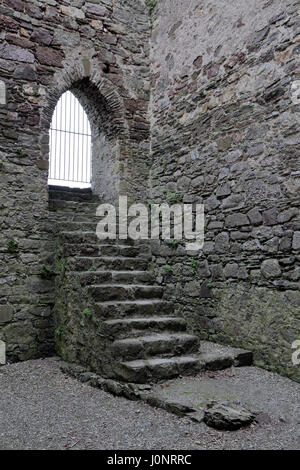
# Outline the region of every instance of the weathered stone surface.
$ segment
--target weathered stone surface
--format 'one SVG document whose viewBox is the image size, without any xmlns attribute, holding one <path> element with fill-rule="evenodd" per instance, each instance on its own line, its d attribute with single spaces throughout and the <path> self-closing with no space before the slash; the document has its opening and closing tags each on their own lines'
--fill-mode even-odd
<svg viewBox="0 0 300 470">
<path fill-rule="evenodd" d="M 251 223 L 252 224 L 256 226 L 257 225 L 261 224 L 263 220 L 262 216 L 260 212 L 257 208 L 252 208 L 247 214 Z"/>
<path fill-rule="evenodd" d="M 229 237 L 228 233 L 224 232 L 217 235 L 215 241 L 215 248 L 216 252 L 222 253 L 226 252 L 229 248 Z"/>
<path fill-rule="evenodd" d="M 263 212 L 263 214 L 262 214 L 264 222 L 267 225 L 276 225 L 278 216 L 278 210 L 275 208 Z"/>
<path fill-rule="evenodd" d="M 16 31 L 18 28 L 18 22 L 8 16 L 2 15 L 1 13 L 0 18 L 0 27 L 10 31 Z"/>
<path fill-rule="evenodd" d="M 254 420 L 254 416 L 251 412 L 244 408 L 240 406 L 234 405 L 218 404 L 206 410 L 204 414 L 204 422 L 209 426 L 217 429 L 224 430 L 235 430 L 250 424 Z"/>
<path fill-rule="evenodd" d="M 79 19 L 83 19 L 85 16 L 84 12 L 80 9 L 72 6 L 66 6 L 62 5 L 61 8 L 61 12 L 66 15 L 72 17 L 74 17 Z"/>
<path fill-rule="evenodd" d="M 80 41 L 80 34 L 76 32 L 71 33 L 71 32 L 58 29 L 54 32 L 53 44 L 58 45 L 60 45 L 70 47 L 74 47 L 78 45 Z"/>
<path fill-rule="evenodd" d="M 38 61 L 42 64 L 59 67 L 61 67 L 64 56 L 61 52 L 54 50 L 50 48 L 42 47 L 38 46 L 36 53 L 36 57 Z"/>
<path fill-rule="evenodd" d="M 35 71 L 33 67 L 29 65 L 21 65 L 17 66 L 13 75 L 15 79 L 21 79 L 31 81 L 35 81 L 36 77 L 36 75 Z"/>
<path fill-rule="evenodd" d="M 228 264 L 225 266 L 224 273 L 227 278 L 233 277 L 231 278 L 237 278 L 238 276 L 239 267 L 238 264 L 234 263 L 232 264 Z"/>
<path fill-rule="evenodd" d="M 107 12 L 107 10 L 104 6 L 95 4 L 96 3 L 91 3 L 87 2 L 84 7 L 87 13 L 97 16 L 103 17 L 101 16 L 106 16 Z"/>
<path fill-rule="evenodd" d="M 5 59 L 12 60 L 19 62 L 21 62 L 34 63 L 35 59 L 34 60 L 34 55 L 29 51 L 20 47 L 10 44 L 1 44 L 0 47 L 0 57 Z"/>
<path fill-rule="evenodd" d="M 261 268 L 262 275 L 267 279 L 273 279 L 279 277 L 281 274 L 281 269 L 278 260 L 274 259 L 269 259 L 264 261 L 263 262 Z"/>
<path fill-rule="evenodd" d="M 228 227 L 239 227 L 247 225 L 251 225 L 250 224 L 249 220 L 245 214 L 240 213 L 236 213 L 226 217 L 225 221 L 225 225 Z"/>
<path fill-rule="evenodd" d="M 231 137 L 229 136 L 227 136 L 227 137 L 219 139 L 218 143 L 218 147 L 219 151 L 223 151 L 227 150 L 231 147 L 232 141 Z"/>
<path fill-rule="evenodd" d="M 13 314 L 13 307 L 9 305 L 0 305 L 0 324 L 9 323 L 7 322 L 11 321 Z"/>
<path fill-rule="evenodd" d="M 35 29 L 31 37 L 31 40 L 47 46 L 49 46 L 50 45 L 52 41 L 53 35 L 50 31 L 44 28 L 37 28 L 39 29 Z"/>
<path fill-rule="evenodd" d="M 24 9 L 24 1 L 22 0 L 5 0 L 5 2 L 4 3 L 11 8 L 12 8 L 16 11 L 22 12 Z"/>
<path fill-rule="evenodd" d="M 300 248 L 300 232 L 295 232 L 293 238 L 293 249 L 295 250 L 299 250 Z"/>
</svg>

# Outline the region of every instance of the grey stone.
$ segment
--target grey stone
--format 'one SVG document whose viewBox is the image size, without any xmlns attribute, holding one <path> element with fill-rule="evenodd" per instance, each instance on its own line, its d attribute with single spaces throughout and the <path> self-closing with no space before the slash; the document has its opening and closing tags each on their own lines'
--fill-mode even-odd
<svg viewBox="0 0 300 470">
<path fill-rule="evenodd" d="M 214 264 L 210 266 L 211 271 L 212 275 L 212 277 L 214 280 L 223 279 L 224 277 L 223 268 L 222 264 Z"/>
<path fill-rule="evenodd" d="M 17 79 L 22 79 L 26 80 L 33 81 L 36 79 L 36 75 L 35 71 L 32 66 L 28 65 L 18 65 L 14 73 L 14 78 Z"/>
<path fill-rule="evenodd" d="M 181 191 L 188 191 L 191 182 L 190 178 L 189 178 L 185 176 L 181 176 L 183 177 L 179 178 L 177 182 L 178 188 Z"/>
<path fill-rule="evenodd" d="M 248 217 L 244 214 L 240 213 L 236 213 L 226 217 L 225 221 L 225 225 L 228 227 L 239 227 L 243 226 L 250 225 L 250 223 Z"/>
<path fill-rule="evenodd" d="M 263 212 L 262 216 L 263 216 L 264 223 L 271 226 L 277 224 L 278 214 L 278 210 L 275 208 L 273 208 L 269 210 Z"/>
<path fill-rule="evenodd" d="M 270 259 L 268 260 L 264 260 L 261 266 L 261 271 L 263 276 L 267 279 L 274 279 L 281 276 L 281 269 L 278 260 L 274 259 Z"/>
<path fill-rule="evenodd" d="M 35 29 L 31 37 L 31 40 L 47 46 L 48 46 L 51 44 L 53 36 L 51 32 L 47 29 L 43 28 L 37 28 L 39 29 Z"/>
<path fill-rule="evenodd" d="M 198 281 L 193 281 L 188 283 L 187 283 L 184 288 L 184 293 L 192 297 L 198 297 L 200 292 L 200 285 Z"/>
<path fill-rule="evenodd" d="M 284 223 L 288 222 L 295 216 L 299 213 L 299 209 L 295 208 L 291 208 L 287 210 L 282 212 L 278 215 L 278 222 L 280 223 Z"/>
<path fill-rule="evenodd" d="M 54 35 L 53 44 L 61 45 L 64 46 L 69 47 L 73 47 L 77 46 L 80 42 L 80 34 L 76 32 L 71 33 L 70 31 L 65 31 L 60 29 L 56 29 Z"/>
<path fill-rule="evenodd" d="M 263 220 L 262 216 L 260 212 L 257 208 L 252 208 L 247 214 L 248 218 L 249 217 L 251 224 L 256 225 L 262 224 Z"/>
<path fill-rule="evenodd" d="M 214 406 L 205 410 L 204 418 L 204 422 L 209 426 L 217 429 L 224 430 L 235 430 L 250 424 L 255 418 L 253 414 L 248 410 L 240 406 L 234 405 L 218 404 Z"/>
<path fill-rule="evenodd" d="M 230 195 L 231 193 L 231 189 L 229 184 L 225 184 L 225 185 L 218 187 L 216 194 L 217 197 L 219 198 L 223 198 Z"/>
<path fill-rule="evenodd" d="M 34 63 L 35 61 L 34 55 L 26 49 L 10 44 L 0 44 L 0 57 L 4 59 L 13 60 L 19 62 L 21 62 Z"/>
<path fill-rule="evenodd" d="M 238 264 L 235 263 L 231 264 L 229 263 L 225 266 L 224 273 L 227 278 L 238 278 L 239 267 Z"/>
<path fill-rule="evenodd" d="M 13 314 L 13 307 L 9 305 L 0 305 L 0 324 L 2 324 L 10 322 L 12 318 Z"/>
<path fill-rule="evenodd" d="M 243 195 L 241 194 L 233 194 L 227 198 L 222 202 L 222 206 L 224 209 L 233 208 L 239 206 L 243 201 Z"/>
<path fill-rule="evenodd" d="M 215 209 L 220 206 L 220 201 L 214 196 L 212 196 L 208 198 L 204 201 L 204 206 L 205 210 L 210 211 Z"/>
<path fill-rule="evenodd" d="M 249 148 L 247 154 L 251 157 L 257 156 L 263 153 L 264 149 L 264 146 L 261 144 L 259 144 L 255 146 Z"/>
<path fill-rule="evenodd" d="M 227 232 L 223 232 L 219 234 L 218 234 L 215 239 L 215 248 L 216 252 L 223 253 L 228 251 L 229 247 L 229 236 Z"/>
<path fill-rule="evenodd" d="M 226 157 L 226 161 L 229 163 L 234 163 L 240 159 L 242 157 L 243 153 L 241 150 L 237 150 L 230 152 Z"/>
<path fill-rule="evenodd" d="M 101 5 L 98 5 L 93 3 L 87 2 L 85 5 L 84 10 L 88 13 L 93 15 L 103 17 L 101 16 L 106 16 L 108 12 L 106 8 Z"/>
<path fill-rule="evenodd" d="M 204 186 L 204 177 L 202 176 L 198 176 L 198 177 L 192 180 L 191 182 L 192 186 L 196 188 L 200 188 L 200 187 Z"/>
<path fill-rule="evenodd" d="M 300 248 L 300 231 L 296 232 L 295 231 L 293 238 L 293 249 L 295 250 L 299 250 Z"/>
</svg>

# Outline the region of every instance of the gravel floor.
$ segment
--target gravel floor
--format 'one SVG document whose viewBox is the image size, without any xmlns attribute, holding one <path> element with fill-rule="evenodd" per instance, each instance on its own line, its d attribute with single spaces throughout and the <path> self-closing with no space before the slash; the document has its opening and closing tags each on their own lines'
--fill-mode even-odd
<svg viewBox="0 0 300 470">
<path fill-rule="evenodd" d="M 117 398 L 66 376 L 59 370 L 59 362 L 54 358 L 10 365 L 0 368 L 0 449 L 120 449 L 170 450 L 237 449 L 299 449 L 299 431 L 300 415 L 292 420 L 286 415 L 289 409 L 284 403 L 299 401 L 299 385 L 280 377 L 280 399 L 277 406 L 282 407 L 281 415 L 270 424 L 255 425 L 236 432 L 217 432 L 203 424 L 193 423 L 186 418 L 179 418 L 164 411 L 152 408 L 140 402 L 132 402 L 122 398 Z M 262 371 L 258 374 L 252 374 L 250 378 L 252 387 L 261 375 L 270 376 L 268 372 Z M 269 383 L 267 379 L 263 384 L 257 384 L 257 391 Z"/>
</svg>

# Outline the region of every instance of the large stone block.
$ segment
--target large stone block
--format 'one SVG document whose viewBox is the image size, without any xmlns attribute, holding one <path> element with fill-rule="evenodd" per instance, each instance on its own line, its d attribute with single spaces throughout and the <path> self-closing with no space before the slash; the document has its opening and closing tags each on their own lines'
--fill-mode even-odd
<svg viewBox="0 0 300 470">
<path fill-rule="evenodd" d="M 299 232 L 295 232 L 293 238 L 293 249 L 295 250 L 299 250 L 300 248 L 300 232 L 298 231 Z"/>
<path fill-rule="evenodd" d="M 226 217 L 225 224 L 228 227 L 238 227 L 250 225 L 249 219 L 248 218 L 245 214 L 239 213 L 234 213 L 236 214 L 232 214 Z"/>
<path fill-rule="evenodd" d="M 34 55 L 29 51 L 26 49 L 21 48 L 21 47 L 10 44 L 1 44 L 0 47 L 0 57 L 4 59 L 12 60 L 17 62 L 21 62 L 34 63 L 35 61 Z"/>
<path fill-rule="evenodd" d="M 262 275 L 267 279 L 273 279 L 279 277 L 281 274 L 281 269 L 278 260 L 274 259 L 271 259 L 263 261 L 261 268 Z"/>
<path fill-rule="evenodd" d="M 64 57 L 63 53 L 57 51 L 50 48 L 40 46 L 40 47 L 37 48 L 36 56 L 38 60 L 41 64 L 60 67 L 62 66 L 62 61 Z"/>
<path fill-rule="evenodd" d="M 0 325 L 6 323 L 10 322 L 12 318 L 13 314 L 13 307 L 10 305 L 0 305 Z"/>
</svg>

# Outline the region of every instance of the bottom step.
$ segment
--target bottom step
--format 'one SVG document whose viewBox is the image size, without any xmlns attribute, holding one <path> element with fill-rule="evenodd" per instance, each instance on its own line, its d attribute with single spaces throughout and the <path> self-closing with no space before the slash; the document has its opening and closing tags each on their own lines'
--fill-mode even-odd
<svg viewBox="0 0 300 470">
<path fill-rule="evenodd" d="M 115 363 L 113 368 L 114 372 L 114 378 L 127 382 L 137 383 L 137 384 L 153 382 L 174 378 L 180 375 L 184 376 L 196 374 L 203 371 L 216 371 L 225 369 L 231 367 L 251 366 L 253 363 L 253 356 L 252 352 L 237 348 L 222 346 L 202 340 L 199 353 L 187 356 L 182 356 L 166 358 L 159 357 L 146 360 L 139 360 Z"/>
<path fill-rule="evenodd" d="M 179 375 L 190 375 L 195 374 L 201 370 L 202 366 L 197 357 L 189 356 L 179 356 L 181 357 L 163 358 L 159 358 L 118 363 L 114 368 L 116 376 L 119 380 L 136 383 L 141 383 L 154 382 L 171 378 L 176 377 Z"/>
</svg>

